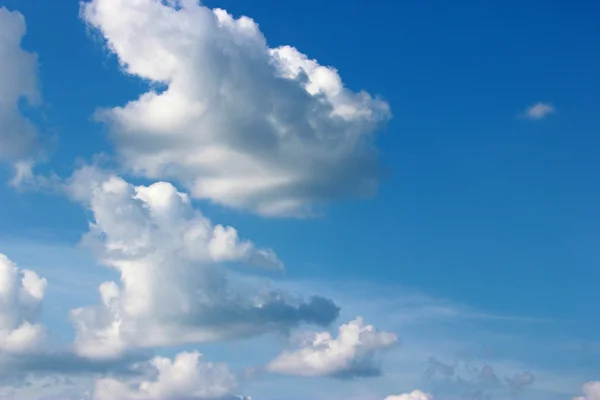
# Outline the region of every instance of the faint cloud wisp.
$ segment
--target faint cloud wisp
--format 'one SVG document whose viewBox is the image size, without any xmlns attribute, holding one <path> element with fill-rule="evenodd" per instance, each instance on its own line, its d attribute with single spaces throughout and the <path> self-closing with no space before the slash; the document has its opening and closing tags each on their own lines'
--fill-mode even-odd
<svg viewBox="0 0 600 400">
<path fill-rule="evenodd" d="M 556 112 L 554 106 L 548 103 L 539 102 L 527 108 L 523 114 L 525 118 L 532 120 L 540 120 Z"/>
<path fill-rule="evenodd" d="M 458 360 L 453 364 L 445 363 L 431 356 L 428 361 L 428 366 L 424 373 L 424 378 L 432 387 L 432 392 L 436 398 L 441 393 L 468 400 L 488 400 L 498 395 L 515 396 L 521 393 L 535 381 L 534 375 L 530 371 L 517 372 L 511 377 L 506 377 L 504 381 L 498 378 L 497 372 L 490 364 L 477 362 L 469 360 Z"/>
</svg>

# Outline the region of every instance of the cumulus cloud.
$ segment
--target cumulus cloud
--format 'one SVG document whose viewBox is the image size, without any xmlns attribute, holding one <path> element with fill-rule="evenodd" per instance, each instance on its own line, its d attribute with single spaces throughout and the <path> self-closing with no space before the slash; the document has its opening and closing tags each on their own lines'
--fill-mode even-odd
<svg viewBox="0 0 600 400">
<path fill-rule="evenodd" d="M 383 400 L 433 400 L 434 398 L 433 396 L 427 393 L 423 392 L 419 390 L 415 390 L 411 392 L 399 395 L 392 395 L 388 396 Z"/>
<path fill-rule="evenodd" d="M 202 361 L 201 355 L 197 352 L 182 352 L 175 356 L 173 360 L 163 357 L 155 357 L 150 361 L 148 366 L 153 374 L 153 379 L 139 382 L 125 382 L 112 378 L 101 379 L 96 382 L 93 396 L 94 400 L 187 400 L 235 398 L 236 381 L 234 376 L 225 365 Z"/>
<path fill-rule="evenodd" d="M 379 375 L 381 371 L 378 366 L 373 360 L 374 352 L 392 347 L 397 341 L 397 336 L 393 333 L 378 331 L 373 325 L 366 325 L 361 317 L 340 326 L 337 338 L 335 338 L 328 332 L 317 333 L 299 348 L 292 351 L 285 351 L 275 358 L 267 367 L 268 371 L 282 374 L 304 376 L 329 376 L 343 378 L 350 378 Z"/>
<path fill-rule="evenodd" d="M 576 397 L 572 400 L 600 400 L 600 381 L 595 381 L 593 382 L 589 382 L 583 385 L 583 390 L 584 396 Z"/>
<path fill-rule="evenodd" d="M 534 120 L 538 120 L 542 119 L 555 112 L 555 108 L 551 105 L 543 102 L 539 102 L 531 106 L 526 109 L 524 115 L 529 119 Z"/>
<path fill-rule="evenodd" d="M 203 7 L 193 0 L 164 1 L 158 0 L 91 0 L 82 5 L 82 15 L 86 22 L 101 33 L 127 73 L 159 85 L 166 90 L 151 90 L 123 106 L 98 111 L 97 117 L 108 124 L 122 162 L 132 172 L 154 179 L 176 179 L 186 187 L 195 198 L 209 199 L 220 204 L 269 216 L 301 216 L 313 214 L 314 209 L 335 198 L 370 196 L 377 190 L 379 172 L 377 154 L 372 144 L 374 132 L 390 115 L 388 104 L 364 92 L 354 92 L 345 87 L 336 69 L 323 66 L 290 46 L 270 48 L 256 23 L 248 17 L 235 18 L 223 10 Z"/>
<path fill-rule="evenodd" d="M 46 286 L 46 280 L 40 277 L 33 271 L 21 269 L 5 255 L 0 253 L 0 351 L 11 353 L 26 353 L 36 350 L 45 338 L 45 330 L 43 326 L 37 323 L 40 314 Z"/>
<path fill-rule="evenodd" d="M 23 50 L 20 45 L 26 30 L 25 18 L 19 13 L 8 11 L 5 7 L 0 7 L 0 161 L 14 162 L 27 157 L 35 145 L 36 129 L 29 119 L 22 116 L 19 107 L 20 100 L 24 99 L 33 105 L 38 101 L 37 80 L 37 59 L 36 55 Z"/>
<path fill-rule="evenodd" d="M 188 196 L 164 181 L 147 186 L 133 186 L 117 176 L 106 174 L 92 167 L 86 167 L 77 171 L 68 183 L 68 191 L 72 197 L 84 203 L 94 217 L 82 242 L 92 249 L 101 263 L 119 271 L 121 283 L 105 282 L 99 288 L 102 304 L 73 310 L 71 316 L 76 328 L 76 347 L 78 354 L 94 358 L 115 356 L 132 347 L 149 347 L 213 341 L 259 334 L 270 331 L 286 330 L 302 322 L 327 325 L 337 318 L 340 309 L 330 300 L 316 296 L 307 299 L 257 283 L 232 272 L 225 264 L 232 262 L 245 263 L 263 268 L 281 268 L 282 264 L 272 250 L 257 247 L 251 241 L 240 239 L 235 228 L 214 224 L 193 207 Z"/>
</svg>

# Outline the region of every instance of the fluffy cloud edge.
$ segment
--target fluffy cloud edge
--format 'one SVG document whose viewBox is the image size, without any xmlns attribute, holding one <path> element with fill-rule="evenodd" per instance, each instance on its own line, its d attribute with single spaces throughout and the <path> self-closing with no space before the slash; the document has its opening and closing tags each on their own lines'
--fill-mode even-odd
<svg viewBox="0 0 600 400">
<path fill-rule="evenodd" d="M 538 102 L 533 105 L 527 107 L 523 113 L 523 116 L 528 119 L 535 121 L 543 119 L 556 112 L 555 108 L 552 104 L 543 102 Z"/>
<path fill-rule="evenodd" d="M 361 317 L 357 318 L 347 323 L 339 326 L 337 337 L 333 337 L 329 332 L 320 332 L 309 335 L 302 345 L 296 349 L 282 352 L 266 366 L 266 371 L 279 374 L 309 377 L 323 376 L 346 379 L 376 376 L 382 374 L 380 369 L 373 359 L 374 354 L 388 349 L 397 344 L 398 340 L 396 333 L 379 331 L 372 325 L 367 325 Z"/>
</svg>

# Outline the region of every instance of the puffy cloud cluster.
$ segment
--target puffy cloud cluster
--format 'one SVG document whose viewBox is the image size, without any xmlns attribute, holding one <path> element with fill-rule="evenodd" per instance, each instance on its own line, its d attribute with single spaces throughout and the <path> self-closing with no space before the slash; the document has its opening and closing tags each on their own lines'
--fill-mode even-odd
<svg viewBox="0 0 600 400">
<path fill-rule="evenodd" d="M 240 239 L 235 228 L 213 224 L 191 205 L 190 198 L 168 183 L 161 182 L 146 186 L 133 186 L 117 176 L 106 174 L 92 167 L 86 167 L 77 171 L 70 180 L 68 189 L 72 197 L 84 203 L 94 216 L 83 242 L 93 250 L 102 264 L 112 267 L 120 273 L 120 284 L 108 281 L 100 286 L 101 305 L 73 310 L 72 316 L 76 329 L 76 347 L 79 354 L 93 358 L 116 356 L 131 347 L 152 347 L 220 340 L 288 329 L 302 322 L 327 325 L 337 318 L 340 309 L 331 301 L 319 296 L 305 300 L 285 292 L 258 285 L 234 274 L 224 265 L 228 262 L 241 262 L 280 269 L 282 265 L 272 250 L 259 248 L 249 241 Z"/>
<path fill-rule="evenodd" d="M 374 326 L 365 324 L 361 317 L 342 325 L 338 329 L 338 335 L 336 339 L 328 332 L 317 333 L 300 348 L 292 351 L 285 351 L 266 366 L 269 371 L 283 374 L 303 376 L 329 376 L 343 378 L 353 378 L 357 377 L 379 375 L 380 371 L 378 366 L 374 363 L 373 358 L 375 352 L 389 348 L 398 342 L 397 336 L 393 333 L 377 331 Z"/>
<path fill-rule="evenodd" d="M 114 373 L 119 374 L 135 374 L 135 364 L 148 359 L 149 354 L 140 352 L 131 352 L 120 357 L 109 360 L 93 360 L 79 356 L 65 343 L 49 340 L 53 337 L 40 322 L 47 281 L 31 270 L 21 269 L 5 255 L 0 253 L 0 398 L 4 398 L 1 394 L 5 384 L 7 390 L 26 387 L 31 388 L 44 381 L 62 380 L 78 375 Z"/>
<path fill-rule="evenodd" d="M 6 161 L 15 162 L 28 156 L 29 152 L 35 144 L 36 130 L 33 124 L 21 115 L 19 108 L 19 101 L 23 98 L 34 104 L 38 100 L 37 83 L 37 55 L 24 51 L 21 47 L 21 42 L 26 30 L 25 20 L 19 12 L 11 12 L 0 6 L 0 161 Z"/>
<path fill-rule="evenodd" d="M 145 380 L 133 383 L 125 382 L 112 378 L 101 379 L 96 382 L 93 396 L 94 400 L 190 400 L 236 398 L 233 393 L 236 388 L 236 382 L 235 378 L 225 365 L 203 362 L 198 352 L 182 352 L 175 356 L 173 360 L 163 357 L 155 357 L 148 364 L 155 377 L 151 380 Z"/>
<path fill-rule="evenodd" d="M 45 329 L 36 322 L 39 317 L 46 284 L 45 280 L 32 271 L 20 269 L 4 255 L 0 253 L 0 370 L 2 377 L 0 381 L 0 397 L 21 398 L 75 398 L 88 397 L 71 378 L 77 380 L 77 376 L 102 377 L 108 373 L 110 377 L 96 379 L 95 390 L 91 393 L 94 400 L 188 400 L 211 399 L 244 399 L 232 394 L 237 385 L 234 375 L 224 365 L 204 362 L 198 352 L 182 352 L 172 360 L 162 357 L 155 357 L 147 362 L 139 363 L 144 354 L 134 354 L 111 360 L 88 360 L 68 351 L 62 351 L 39 346 L 46 337 Z"/>
<path fill-rule="evenodd" d="M 572 400 L 600 400 L 600 381 L 595 381 L 593 382 L 589 382 L 583 385 L 583 390 L 584 396 L 576 397 Z"/>
<path fill-rule="evenodd" d="M 93 0 L 82 4 L 82 15 L 86 22 L 100 32 L 126 72 L 167 88 L 163 91 L 151 90 L 123 106 L 99 111 L 97 116 L 108 124 L 122 161 L 129 170 L 152 179 L 176 179 L 191 191 L 192 196 L 269 216 L 302 216 L 314 213 L 314 207 L 336 198 L 372 195 L 377 189 L 379 172 L 377 154 L 372 144 L 373 134 L 390 115 L 388 104 L 364 92 L 353 92 L 344 86 L 336 69 L 322 66 L 289 45 L 270 49 L 256 22 L 247 17 L 234 18 L 224 10 L 206 8 L 194 0 Z"/>
<path fill-rule="evenodd" d="M 45 330 L 43 326 L 37 323 L 40 314 L 46 286 L 46 280 L 40 277 L 33 271 L 21 269 L 6 256 L 0 253 L 0 351 L 11 353 L 26 353 L 36 350 L 45 338 Z"/>
<path fill-rule="evenodd" d="M 399 395 L 391 395 L 386 397 L 385 400 L 433 400 L 434 398 L 433 396 L 427 393 L 423 392 L 419 390 L 415 390 L 411 392 Z"/>
</svg>

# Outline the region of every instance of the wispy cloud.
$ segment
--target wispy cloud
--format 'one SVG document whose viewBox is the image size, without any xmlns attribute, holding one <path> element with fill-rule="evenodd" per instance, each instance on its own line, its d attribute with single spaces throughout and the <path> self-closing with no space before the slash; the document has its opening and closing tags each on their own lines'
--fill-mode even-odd
<svg viewBox="0 0 600 400">
<path fill-rule="evenodd" d="M 465 399 L 472 400 L 490 399 L 494 397 L 510 397 L 521 393 L 535 382 L 535 375 L 528 371 L 516 371 L 502 379 L 502 372 L 498 371 L 496 367 L 483 360 L 459 359 L 452 364 L 447 364 L 438 360 L 434 357 L 430 357 L 428 366 L 424 374 L 425 378 L 433 393 L 454 394 Z"/>
</svg>

